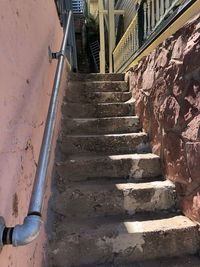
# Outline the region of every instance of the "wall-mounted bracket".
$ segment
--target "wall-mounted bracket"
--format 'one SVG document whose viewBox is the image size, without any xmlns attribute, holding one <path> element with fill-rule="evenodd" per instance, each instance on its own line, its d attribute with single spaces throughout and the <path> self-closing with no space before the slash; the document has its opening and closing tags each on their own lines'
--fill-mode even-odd
<svg viewBox="0 0 200 267">
<path fill-rule="evenodd" d="M 65 58 L 66 54 L 65 56 L 65 51 L 62 50 L 58 52 L 54 52 L 56 53 L 52 52 L 52 51 L 49 45 L 48 47 L 49 61 L 51 63 L 53 59 L 58 59 L 60 55 L 63 55 Z"/>
<path fill-rule="evenodd" d="M 0 253 L 1 253 L 3 246 L 3 234 L 5 226 L 5 221 L 3 217 L 1 215 L 0 218 Z"/>
<path fill-rule="evenodd" d="M 48 48 L 49 61 L 51 64 L 52 60 L 56 58 L 56 53 L 53 53 L 49 45 Z"/>
<path fill-rule="evenodd" d="M 49 45 L 48 48 L 49 62 L 51 63 L 53 59 L 58 59 L 58 52 L 54 53 L 52 51 Z"/>
</svg>

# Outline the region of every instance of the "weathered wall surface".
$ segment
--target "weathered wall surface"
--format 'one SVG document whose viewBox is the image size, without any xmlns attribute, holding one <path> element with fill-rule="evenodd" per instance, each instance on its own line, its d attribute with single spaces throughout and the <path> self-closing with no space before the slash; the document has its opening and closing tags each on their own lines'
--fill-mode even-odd
<svg viewBox="0 0 200 267">
<path fill-rule="evenodd" d="M 1 201 L 0 210 L 0 216 L 4 217 L 6 221 L 6 226 L 13 226 L 17 224 L 22 224 L 23 220 L 27 213 L 31 191 L 39 154 L 41 143 L 55 72 L 57 62 L 55 61 L 50 64 L 48 60 L 48 46 L 50 45 L 53 51 L 59 50 L 63 35 L 57 15 L 54 1 L 38 0 L 31 1 L 17 0 L 0 0 L 0 34 L 1 38 L 0 53 L 0 77 L 1 81 L 0 100 L 0 194 Z M 21 267 L 42 266 L 42 260 L 44 253 L 45 231 L 43 226 L 41 235 L 31 244 L 24 247 L 13 248 L 12 246 L 5 246 L 0 256 L 0 267 L 6 267 L 10 266 Z M 48 191 L 47 198 L 50 193 L 50 187 L 48 187 Z M 52 166 L 53 158 L 50 162 Z"/>
<path fill-rule="evenodd" d="M 182 28 L 156 48 L 152 53 L 141 59 L 139 63 L 129 72 L 130 83 L 130 87 L 133 91 L 133 96 L 136 100 L 136 113 L 140 116 L 144 131 L 148 131 L 150 138 L 153 152 L 160 155 L 163 165 L 163 172 L 167 178 L 173 181 L 176 185 L 180 198 L 180 204 L 185 214 L 191 218 L 196 219 L 200 221 L 200 166 L 199 162 L 200 158 L 200 14 L 191 20 Z"/>
</svg>

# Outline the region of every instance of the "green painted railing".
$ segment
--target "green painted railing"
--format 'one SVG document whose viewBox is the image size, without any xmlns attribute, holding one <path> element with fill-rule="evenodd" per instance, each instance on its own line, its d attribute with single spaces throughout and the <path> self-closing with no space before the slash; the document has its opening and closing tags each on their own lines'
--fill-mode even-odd
<svg viewBox="0 0 200 267">
<path fill-rule="evenodd" d="M 137 12 L 132 21 L 116 47 L 113 52 L 114 72 L 118 72 L 131 56 L 132 56 L 143 46 L 145 42 L 147 42 L 152 35 L 161 28 L 163 24 L 169 16 L 173 15 L 178 6 L 184 2 L 190 3 L 195 1 L 189 0 L 146 0 L 142 0 L 138 7 Z"/>
</svg>

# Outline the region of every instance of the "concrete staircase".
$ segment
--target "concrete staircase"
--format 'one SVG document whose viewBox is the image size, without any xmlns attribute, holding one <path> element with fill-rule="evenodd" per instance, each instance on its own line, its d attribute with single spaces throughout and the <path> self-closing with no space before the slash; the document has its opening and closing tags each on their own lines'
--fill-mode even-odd
<svg viewBox="0 0 200 267">
<path fill-rule="evenodd" d="M 107 75 L 93 74 L 84 75 L 78 74 L 71 74 L 69 80 L 63 108 L 62 130 L 59 137 L 60 157 L 56 164 L 56 168 L 58 176 L 56 182 L 58 191 L 53 200 L 53 209 L 56 213 L 53 231 L 49 244 L 49 266 L 63 267 L 80 266 L 125 266 L 136 261 L 196 253 L 199 248 L 199 241 L 197 225 L 178 212 L 175 188 L 171 182 L 163 179 L 161 169 L 159 157 L 151 153 L 151 149 L 148 140 L 148 135 L 141 131 L 139 118 L 134 115 L 134 102 L 122 74 L 111 74 Z"/>
</svg>

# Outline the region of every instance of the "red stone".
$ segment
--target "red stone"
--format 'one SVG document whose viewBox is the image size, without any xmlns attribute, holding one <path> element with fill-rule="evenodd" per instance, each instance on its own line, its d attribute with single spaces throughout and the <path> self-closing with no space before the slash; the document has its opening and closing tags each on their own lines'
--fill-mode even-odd
<svg viewBox="0 0 200 267">
<path fill-rule="evenodd" d="M 133 89 L 131 90 L 133 93 L 133 97 L 134 95 L 137 83 L 137 76 L 138 76 L 136 72 L 131 72 L 129 75 L 129 87 Z"/>
<path fill-rule="evenodd" d="M 179 36 L 177 40 L 175 42 L 172 52 L 171 58 L 175 60 L 183 60 L 183 55 L 184 49 L 186 45 L 186 41 L 184 39 L 182 34 L 181 36 Z"/>
<path fill-rule="evenodd" d="M 176 183 L 175 181 L 176 191 L 177 191 L 179 196 L 184 197 L 186 195 L 188 186 L 187 184 L 182 182 L 183 181 L 177 181 Z"/>
<path fill-rule="evenodd" d="M 180 112 L 180 108 L 179 104 L 173 96 L 167 96 L 163 104 L 160 106 L 159 111 L 159 119 L 162 125 L 165 130 L 171 130 L 176 128 L 178 124 L 178 121 Z"/>
<path fill-rule="evenodd" d="M 200 41 L 199 43 L 200 36 L 199 32 L 195 32 L 197 33 L 193 33 L 193 38 L 191 38 L 187 44 L 187 46 L 185 47 L 183 65 L 184 63 L 184 71 L 185 73 L 189 73 L 199 68 L 200 56 Z M 197 41 L 198 39 L 198 43 Z"/>
<path fill-rule="evenodd" d="M 149 135 L 151 142 L 152 152 L 159 156 L 161 156 L 161 141 L 162 137 L 161 128 L 156 118 L 156 115 L 153 111 L 151 114 L 151 126 L 149 130 Z"/>
<path fill-rule="evenodd" d="M 184 97 L 186 89 L 186 85 L 185 78 L 182 76 L 178 76 L 174 82 L 172 89 L 173 94 L 180 103 Z"/>
<path fill-rule="evenodd" d="M 140 117 L 143 130 L 147 132 L 149 131 L 150 123 L 151 114 L 149 108 L 148 102 L 148 98 L 140 89 L 139 95 L 135 103 L 135 109 L 136 115 L 138 115 Z"/>
<path fill-rule="evenodd" d="M 143 101 L 143 111 L 142 118 L 141 123 L 142 121 L 142 127 L 145 132 L 149 132 L 150 125 L 151 115 L 148 102 L 148 98 L 145 94 L 144 96 Z"/>
<path fill-rule="evenodd" d="M 140 117 L 144 116 L 143 115 L 144 105 L 143 96 L 142 92 L 139 91 L 137 94 L 136 102 L 135 103 L 135 111 L 136 115 L 138 115 Z"/>
<path fill-rule="evenodd" d="M 180 205 L 181 209 L 182 209 L 185 215 L 194 220 L 200 221 L 200 187 L 198 187 L 193 193 L 186 197 L 181 200 Z"/>
<path fill-rule="evenodd" d="M 159 45 L 161 46 L 169 51 L 171 51 L 173 49 L 174 45 L 175 42 L 177 38 L 175 38 L 172 36 L 164 40 L 162 44 Z"/>
<path fill-rule="evenodd" d="M 198 109 L 194 107 L 185 99 L 184 98 L 183 103 L 181 109 L 181 116 L 182 116 L 184 121 L 187 122 L 193 117 L 197 114 L 198 110 Z"/>
<path fill-rule="evenodd" d="M 181 62 L 177 61 L 175 62 L 170 62 L 169 66 L 164 69 L 162 77 L 166 80 L 166 85 L 168 90 L 172 92 L 175 84 L 178 84 L 178 82 L 180 79 L 180 77 L 184 77 L 183 66 L 183 64 Z M 184 88 L 181 89 L 184 90 Z"/>
<path fill-rule="evenodd" d="M 189 143 L 186 143 L 186 150 L 187 160 L 189 171 L 193 181 L 193 183 L 198 184 L 200 185 L 200 162 L 199 164 L 200 158 L 200 142 L 194 142 L 196 143 L 191 142 L 187 142 Z"/>
<path fill-rule="evenodd" d="M 147 66 L 142 75 L 142 81 L 141 88 L 144 90 L 153 88 L 152 87 L 154 82 L 155 70 L 154 71 L 155 65 L 155 56 L 154 58 L 155 51 L 154 51 L 149 55 L 148 59 L 148 63 Z"/>
<path fill-rule="evenodd" d="M 183 138 L 184 138 L 190 141 L 200 141 L 200 115 L 197 115 L 187 126 L 187 127 L 182 133 Z"/>
<path fill-rule="evenodd" d="M 168 91 L 166 89 L 166 80 L 161 77 L 160 79 L 156 81 L 154 87 L 152 88 L 150 97 L 152 105 L 153 105 L 155 112 L 158 112 L 161 106 L 165 100 L 167 95 L 168 95 Z"/>
<path fill-rule="evenodd" d="M 200 111 L 200 77 L 199 80 L 192 78 L 190 81 L 185 98 L 190 104 L 192 106 L 196 108 Z"/>
<path fill-rule="evenodd" d="M 189 183 L 191 182 L 191 178 L 188 171 L 187 162 L 185 157 L 184 144 L 183 142 L 176 134 L 172 133 L 168 133 L 164 135 L 163 142 L 164 154 L 163 152 L 164 166 L 167 177 L 171 180 L 175 182 L 179 181 L 183 181 L 183 183 Z"/>
<path fill-rule="evenodd" d="M 196 115 L 199 110 L 200 112 L 200 82 L 197 80 L 193 78 L 192 78 L 189 83 L 188 87 L 187 92 L 183 101 L 181 109 L 181 113 L 184 118 L 184 119 L 186 122 Z"/>
<path fill-rule="evenodd" d="M 155 67 L 158 67 L 159 69 L 164 67 L 167 66 L 167 65 L 169 61 L 169 51 L 164 48 L 162 49 L 160 49 L 158 56 L 155 61 Z"/>
</svg>

